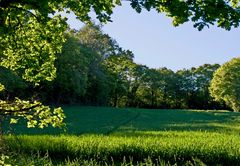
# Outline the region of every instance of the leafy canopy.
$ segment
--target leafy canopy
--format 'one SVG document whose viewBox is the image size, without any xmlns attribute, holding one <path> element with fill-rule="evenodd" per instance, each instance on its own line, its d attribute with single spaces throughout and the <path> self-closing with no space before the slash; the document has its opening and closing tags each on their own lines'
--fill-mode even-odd
<svg viewBox="0 0 240 166">
<path fill-rule="evenodd" d="M 235 58 L 230 61 L 222 65 L 214 74 L 214 76 L 211 82 L 210 88 L 210 92 L 213 97 L 218 101 L 223 101 L 231 108 L 236 112 L 240 112 L 240 76 L 240 58 Z"/>
<path fill-rule="evenodd" d="M 213 25 L 217 22 L 217 26 L 225 29 L 229 30 L 233 27 L 239 27 L 240 11 L 240 0 L 131 0 L 131 5 L 137 12 L 141 12 L 142 8 L 149 10 L 154 9 L 160 13 L 166 13 L 166 15 L 173 18 L 173 26 L 177 26 L 188 21 L 194 22 L 194 27 L 202 30 L 205 26 L 209 27 L 209 25 Z"/>
<path fill-rule="evenodd" d="M 130 4 L 136 11 L 140 13 L 144 8 L 148 10 L 154 9 L 161 13 L 166 13 L 166 15 L 173 18 L 173 23 L 175 26 L 183 23 L 188 21 L 192 21 L 195 23 L 194 26 L 201 30 L 204 26 L 208 26 L 215 23 L 220 27 L 229 30 L 233 27 L 239 27 L 240 11 L 240 0 L 129 0 Z M 5 21 L 9 14 L 17 15 L 20 11 L 30 15 L 34 15 L 38 20 L 49 19 L 49 14 L 55 14 L 64 11 L 68 12 L 72 12 L 76 15 L 78 19 L 85 22 L 90 20 L 89 12 L 94 11 L 100 21 L 110 21 L 110 16 L 113 12 L 113 8 L 118 5 L 121 5 L 121 0 L 102 0 L 98 1 L 90 0 L 83 1 L 77 0 L 40 0 L 42 1 L 34 0 L 0 0 L 0 24 L 1 29 L 4 28 Z"/>
</svg>

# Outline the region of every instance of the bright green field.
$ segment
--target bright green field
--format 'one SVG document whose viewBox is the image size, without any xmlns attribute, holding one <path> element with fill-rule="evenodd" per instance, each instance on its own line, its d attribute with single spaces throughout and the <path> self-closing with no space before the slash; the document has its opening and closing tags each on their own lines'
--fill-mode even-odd
<svg viewBox="0 0 240 166">
<path fill-rule="evenodd" d="M 22 165 L 29 163 L 36 165 L 131 165 L 171 165 L 175 164 L 180 165 L 238 165 L 240 161 L 240 114 L 226 111 L 211 111 L 189 110 L 161 110 L 139 109 L 120 109 L 97 107 L 81 107 L 73 106 L 64 108 L 67 117 L 66 121 L 68 130 L 65 134 L 63 131 L 50 128 L 42 130 L 31 129 L 27 129 L 21 125 L 15 126 L 15 133 L 28 135 L 9 136 L 5 138 L 9 146 L 10 151 L 16 153 L 10 157 L 11 162 L 15 164 Z M 47 157 L 42 156 L 48 154 Z"/>
</svg>

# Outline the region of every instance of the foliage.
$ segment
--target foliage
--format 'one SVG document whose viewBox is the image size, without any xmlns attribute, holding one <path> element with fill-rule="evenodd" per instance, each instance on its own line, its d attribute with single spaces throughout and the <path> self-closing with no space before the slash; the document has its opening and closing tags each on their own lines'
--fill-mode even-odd
<svg viewBox="0 0 240 166">
<path fill-rule="evenodd" d="M 157 71 L 159 74 L 160 79 L 161 78 L 159 81 L 159 89 L 161 94 L 159 99 L 157 99 L 160 104 L 161 106 L 162 104 L 162 108 L 167 108 L 165 107 L 172 108 L 170 107 L 174 108 L 174 103 L 176 102 L 174 98 L 175 98 L 176 85 L 175 83 L 179 80 L 176 80 L 176 78 L 175 74 L 172 70 L 165 68 L 161 68 L 157 69 Z"/>
<path fill-rule="evenodd" d="M 37 15 L 29 14 L 24 7 L 16 5 L 16 6 L 8 8 L 3 9 L 3 16 L 6 12 L 6 14 L 3 26 L 4 26 L 4 33 L 1 33 L 0 37 L 1 45 L 1 65 L 14 71 L 21 76 L 26 80 L 33 83 L 33 84 L 38 85 L 41 80 L 46 80 L 51 81 L 55 76 L 55 69 L 53 64 L 55 59 L 55 54 L 60 52 L 64 40 L 63 36 L 63 32 L 66 28 L 66 24 L 64 24 L 64 20 L 57 16 L 45 21 L 44 23 L 37 19 Z"/>
<path fill-rule="evenodd" d="M 132 52 L 127 50 L 128 51 L 123 51 L 117 55 L 113 55 L 109 57 L 104 61 L 104 65 L 105 65 L 110 77 L 109 80 L 111 84 L 110 101 L 111 105 L 115 107 L 122 106 L 132 106 L 132 105 L 134 101 L 135 94 L 139 85 L 137 85 L 140 80 L 139 79 L 143 73 L 140 74 L 142 68 L 138 65 L 133 62 L 133 56 Z"/>
<path fill-rule="evenodd" d="M 7 156 L 3 154 L 1 154 L 0 159 L 0 165 L 3 166 L 10 166 L 12 165 L 7 163 L 10 163 L 6 160 L 9 160 L 9 156 Z"/>
<path fill-rule="evenodd" d="M 176 102 L 174 98 L 177 90 L 176 88 L 176 84 L 178 81 L 175 74 L 172 70 L 165 68 L 161 68 L 157 69 L 150 69 L 145 73 L 147 73 L 145 79 L 145 87 L 141 87 L 145 90 L 141 93 L 143 94 L 146 101 L 148 101 L 145 103 L 154 108 L 174 108 Z"/>
<path fill-rule="evenodd" d="M 122 49 L 113 39 L 103 32 L 99 26 L 91 25 L 87 25 L 78 31 L 74 31 L 70 30 L 65 33 L 66 41 L 63 46 L 62 53 L 57 54 L 57 59 L 55 62 L 56 70 L 56 79 L 51 82 L 42 82 L 41 86 L 35 87 L 28 86 L 28 90 L 34 93 L 37 97 L 46 102 L 50 103 L 59 104 L 74 103 L 90 105 L 108 105 L 116 107 L 174 108 L 178 108 L 225 109 L 225 105 L 217 102 L 213 101 L 209 94 L 208 88 L 214 72 L 220 66 L 216 64 L 205 64 L 197 68 L 185 69 L 174 72 L 166 68 L 150 69 L 144 65 L 136 64 L 133 60 L 134 55 L 131 51 Z M 15 85 L 14 91 L 18 91 L 21 96 L 27 96 L 26 93 L 21 93 L 21 80 L 17 79 L 19 87 Z M 7 94 L 13 96 L 15 95 L 12 91 Z M 11 84 L 11 81 L 6 84 Z"/>
<path fill-rule="evenodd" d="M 9 103 L 0 99 L 0 105 L 1 105 L 0 109 L 2 113 L 3 117 L 10 116 L 11 118 L 10 123 L 17 123 L 19 117 L 23 117 L 23 118 L 27 119 L 27 127 L 33 127 L 37 126 L 41 128 L 43 128 L 49 125 L 50 124 L 54 127 L 59 127 L 63 125 L 63 120 L 65 117 L 61 108 L 55 108 L 53 112 L 52 113 L 50 107 L 46 106 L 45 106 L 41 103 L 36 101 L 32 103 L 28 101 L 21 100 L 17 98 L 16 98 L 13 102 Z"/>
<path fill-rule="evenodd" d="M 104 59 L 112 55 L 114 55 L 118 53 L 119 49 L 121 49 L 116 41 L 109 36 L 109 35 L 104 33 L 102 30 L 102 25 L 88 24 L 87 25 L 83 26 L 80 30 L 75 33 L 75 36 L 82 45 L 86 46 L 91 49 L 98 54 L 101 58 L 102 59 Z"/>
<path fill-rule="evenodd" d="M 212 96 L 218 101 L 223 101 L 231 108 L 235 111 L 238 112 L 240 111 L 240 76 L 240 58 L 235 58 L 230 61 L 222 65 L 214 74 L 214 76 L 211 82 L 210 91 Z"/>
<path fill-rule="evenodd" d="M 121 3 L 120 2 L 119 0 L 115 1 L 110 0 L 96 1 L 86 1 L 82 2 L 78 1 L 56 0 L 58 1 L 52 0 L 48 0 L 50 1 L 45 0 L 40 2 L 36 0 L 26 1 L 22 0 L 14 1 L 7 1 L 3 0 L 0 4 L 1 10 L 1 28 L 8 28 L 3 24 L 5 24 L 5 20 L 8 15 L 12 12 L 10 9 L 15 9 L 18 11 L 23 11 L 30 14 L 31 15 L 35 15 L 37 19 L 38 18 L 41 17 L 45 19 L 49 18 L 49 14 L 55 14 L 59 12 L 61 12 L 65 10 L 67 12 L 74 12 L 75 15 L 82 21 L 89 21 L 90 19 L 89 13 L 92 8 L 96 14 L 98 19 L 102 21 L 106 21 L 110 19 L 109 15 L 112 14 L 112 8 Z"/>
<path fill-rule="evenodd" d="M 208 89 L 210 85 L 210 81 L 211 81 L 213 77 L 213 73 L 218 69 L 220 65 L 216 64 L 205 64 L 196 68 L 192 68 L 187 70 L 185 69 L 177 71 L 178 79 L 178 89 L 179 95 L 178 93 L 178 98 L 181 98 L 181 107 L 195 108 L 210 109 L 220 107 L 221 109 L 221 105 L 218 103 L 214 102 L 209 93 Z"/>
<path fill-rule="evenodd" d="M 0 91 L 3 91 L 3 90 L 5 91 L 1 93 L 1 97 L 0 98 L 2 99 L 6 98 L 10 99 L 16 96 L 21 96 L 21 92 L 27 88 L 27 84 L 25 83 L 21 77 L 20 77 L 14 72 L 10 70 L 3 67 L 0 67 L 0 81 L 3 85 L 2 86 L 2 90 L 0 88 Z M 3 86 L 4 84 L 4 88 Z"/>
<path fill-rule="evenodd" d="M 94 25 L 87 25 L 85 26 L 75 33 L 75 35 L 79 42 L 80 43 L 85 47 L 91 51 L 91 53 L 88 57 L 88 61 L 89 63 L 87 67 L 88 68 L 86 94 L 81 99 L 82 102 L 89 105 L 107 105 L 109 90 L 110 92 L 108 74 L 104 65 L 103 64 L 104 60 L 109 56 L 113 54 L 117 51 L 118 47 L 117 43 L 111 38 L 106 34 L 103 33 L 100 26 Z"/>
<path fill-rule="evenodd" d="M 0 25 L 1 29 L 0 42 L 0 52 L 1 58 L 0 65 L 13 71 L 17 75 L 37 87 L 42 80 L 52 81 L 55 76 L 56 69 L 54 68 L 55 54 L 61 52 L 62 43 L 64 42 L 63 33 L 66 27 L 64 20 L 57 16 L 55 16 L 50 19 L 42 20 L 43 18 L 37 13 L 34 14 L 30 12 L 28 6 L 22 6 L 17 3 L 12 3 L 8 1 L 1 1 L 0 9 L 1 13 Z M 1 119 L 8 114 L 10 109 L 15 116 L 20 111 L 19 115 L 31 120 L 27 116 L 27 114 L 21 114 L 21 109 L 23 108 L 25 112 L 27 108 L 31 108 L 30 102 L 18 99 L 6 101 L 1 100 Z M 48 114 L 49 107 L 45 107 L 41 106 L 41 111 L 46 110 L 46 114 Z M 55 113 L 63 112 L 56 108 Z M 46 119 L 45 123 L 47 124 L 52 123 Z M 56 122 L 60 118 L 55 118 Z M 12 109 L 16 109 L 14 113 Z M 62 114 L 58 115 L 62 118 Z M 33 123 L 33 121 L 29 121 L 29 123 Z M 37 113 L 33 115 L 39 115 Z M 58 121 L 62 123 L 62 120 Z M 34 103 L 38 101 L 33 101 Z M 30 110 L 30 112 L 35 109 Z"/>
<path fill-rule="evenodd" d="M 213 25 L 217 22 L 217 26 L 225 29 L 229 30 L 233 27 L 238 27 L 240 18 L 240 1 L 238 0 L 180 0 L 170 0 L 172 1 L 163 0 L 159 1 L 155 0 L 141 0 L 143 1 L 135 0 L 131 0 L 131 5 L 137 12 L 141 12 L 142 8 L 146 8 L 148 10 L 154 9 L 161 13 L 166 13 L 167 16 L 173 18 L 173 25 L 177 26 L 178 25 L 186 22 L 190 20 L 190 21 L 194 22 L 194 27 L 199 29 L 197 30 L 202 30 L 205 26 L 209 27 L 209 25 Z"/>
<path fill-rule="evenodd" d="M 61 103 L 69 102 L 86 93 L 87 82 L 88 80 L 87 76 L 89 71 L 89 67 L 91 57 L 95 55 L 93 51 L 82 45 L 80 45 L 78 40 L 71 32 L 66 33 L 66 41 L 63 46 L 62 53 L 57 55 L 57 59 L 55 63 L 55 66 L 57 70 L 56 75 L 56 79 L 52 82 L 48 83 L 44 88 L 44 90 L 41 90 L 40 95 L 44 91 L 48 92 L 47 94 L 43 94 L 48 102 Z"/>
<path fill-rule="evenodd" d="M 166 15 L 173 18 L 173 25 L 177 25 L 181 24 L 190 20 L 194 22 L 194 27 L 196 27 L 200 30 L 204 27 L 216 23 L 220 27 L 229 30 L 233 27 L 238 27 L 239 25 L 240 14 L 239 9 L 239 0 L 213 0 L 209 1 L 193 0 L 175 0 L 171 1 L 141 0 L 143 1 L 135 0 L 131 0 L 130 4 L 137 12 L 141 12 L 142 8 L 149 10 L 154 9 L 161 13 L 166 13 Z M 40 17 L 47 18 L 50 14 L 54 14 L 63 11 L 72 12 L 82 21 L 89 21 L 90 19 L 89 13 L 91 9 L 96 13 L 97 17 L 100 21 L 109 21 L 114 7 L 121 4 L 121 0 L 86 1 L 82 2 L 78 1 L 74 1 L 60 0 L 57 1 L 53 0 L 45 0 L 40 2 L 36 0 L 26 1 L 22 0 L 14 1 L 10 1 L 2 0 L 0 3 L 0 26 L 1 31 L 5 30 L 5 20 L 8 15 L 13 12 L 9 9 L 17 9 L 17 11 L 23 11 L 31 15 L 35 15 L 38 19 Z"/>
</svg>

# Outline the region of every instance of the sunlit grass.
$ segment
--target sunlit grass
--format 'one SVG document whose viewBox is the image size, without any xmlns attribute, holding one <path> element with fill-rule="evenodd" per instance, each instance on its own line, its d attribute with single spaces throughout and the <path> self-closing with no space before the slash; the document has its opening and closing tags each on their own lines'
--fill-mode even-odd
<svg viewBox="0 0 240 166">
<path fill-rule="evenodd" d="M 20 151 L 24 153 L 39 153 L 44 154 L 48 153 L 53 160 L 60 160 L 73 159 L 89 160 L 93 159 L 99 162 L 108 162 L 112 161 L 117 162 L 121 162 L 124 158 L 133 162 L 142 162 L 148 158 L 149 158 L 153 161 L 160 159 L 166 162 L 175 163 L 184 163 L 193 159 L 198 159 L 204 163 L 209 164 L 229 164 L 233 165 L 240 162 L 240 137 L 234 134 L 226 134 L 202 132 L 176 132 L 172 131 L 164 132 L 142 132 L 138 131 L 138 132 L 122 134 L 123 133 L 116 133 L 110 136 L 98 135 L 66 136 L 67 135 L 57 136 L 52 136 L 48 135 L 44 136 L 26 136 L 22 135 L 15 138 L 8 135 L 7 140 L 10 150 L 16 152 Z"/>
<path fill-rule="evenodd" d="M 148 163 L 160 165 L 205 165 L 237 165 L 240 161 L 240 114 L 223 110 L 219 111 L 215 110 L 171 110 L 131 109 L 122 109 L 98 107 L 76 107 L 64 107 L 65 112 L 67 117 L 66 122 L 68 129 L 66 133 L 60 130 L 56 130 L 52 128 L 42 130 L 36 129 L 26 129 L 23 124 L 18 125 L 14 127 L 17 136 L 5 136 L 10 151 L 13 155 L 10 155 L 11 162 L 20 165 L 27 162 L 32 163 L 41 163 L 45 165 L 74 165 L 74 163 L 79 163 L 79 165 L 130 165 L 147 165 Z M 23 160 L 14 160 L 14 158 L 20 158 L 24 156 Z"/>
</svg>

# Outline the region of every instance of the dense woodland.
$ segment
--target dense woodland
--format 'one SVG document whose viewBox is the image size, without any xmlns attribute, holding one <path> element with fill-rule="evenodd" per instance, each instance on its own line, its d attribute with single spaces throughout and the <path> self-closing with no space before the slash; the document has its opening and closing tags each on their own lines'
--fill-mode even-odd
<svg viewBox="0 0 240 166">
<path fill-rule="evenodd" d="M 1 99 L 12 99 L 16 96 L 20 98 L 39 100 L 52 105 L 74 104 L 102 106 L 125 107 L 156 108 L 212 109 L 226 109 L 225 104 L 214 101 L 209 92 L 209 85 L 213 77 L 213 73 L 221 66 L 217 64 L 205 64 L 196 68 L 184 69 L 175 72 L 164 67 L 156 69 L 153 69 L 141 64 L 134 63 L 134 54 L 129 50 L 125 50 L 119 46 L 117 42 L 101 30 L 101 26 L 95 25 L 86 25 L 77 31 L 69 29 L 64 35 L 67 39 L 63 46 L 62 53 L 58 54 L 55 64 L 57 71 L 57 75 L 55 81 L 45 81 L 39 86 L 35 86 L 19 77 L 9 70 L 2 67 L 0 70 L 0 82 L 4 83 L 5 87 L 5 91 L 1 95 Z"/>
</svg>

